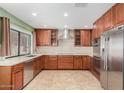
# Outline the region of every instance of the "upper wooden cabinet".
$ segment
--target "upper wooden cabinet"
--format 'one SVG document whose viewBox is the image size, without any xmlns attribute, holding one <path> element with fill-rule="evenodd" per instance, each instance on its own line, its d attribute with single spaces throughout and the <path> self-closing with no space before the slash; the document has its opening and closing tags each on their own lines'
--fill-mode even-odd
<svg viewBox="0 0 124 93">
<path fill-rule="evenodd" d="M 91 29 L 79 29 L 75 30 L 75 46 L 90 46 L 91 44 Z"/>
<path fill-rule="evenodd" d="M 124 23 L 124 3 L 118 3 L 120 4 L 115 4 L 117 5 L 113 6 L 112 10 L 113 8 L 113 14 L 114 20 L 113 18 L 114 24 L 115 25 L 119 25 L 123 23 Z"/>
<path fill-rule="evenodd" d="M 42 29 L 37 29 L 36 32 L 36 42 L 37 46 L 46 46 L 51 45 L 51 30 L 45 30 L 47 29 L 40 30 Z"/>
<path fill-rule="evenodd" d="M 51 46 L 52 45 L 53 46 L 58 44 L 57 41 L 57 32 L 59 32 L 55 29 L 38 29 L 34 30 L 36 31 L 36 45 L 39 46 Z"/>
<path fill-rule="evenodd" d="M 113 27 L 113 16 L 112 9 L 109 10 L 105 13 L 103 17 L 104 17 L 104 24 L 103 24 L 105 29 L 103 30 L 107 30 Z"/>
<path fill-rule="evenodd" d="M 96 38 L 99 38 L 104 30 L 104 17 L 101 17 L 100 19 L 96 21 L 93 25 L 94 25 L 94 29 L 92 31 L 92 40 Z"/>
<path fill-rule="evenodd" d="M 81 45 L 84 46 L 90 46 L 91 44 L 91 30 L 86 30 L 88 29 L 84 30 L 86 29 L 82 30 L 81 31 Z"/>
<path fill-rule="evenodd" d="M 79 29 L 74 31 L 75 39 L 75 46 L 81 46 L 81 31 Z"/>
<path fill-rule="evenodd" d="M 124 23 L 124 3 L 118 3 L 120 4 L 116 4 L 111 8 L 102 16 L 94 23 L 94 28 L 92 34 L 92 40 L 96 39 L 94 38 L 98 38 L 102 35 L 100 34 L 104 32 L 104 31 L 108 31 L 108 30 L 113 28 L 114 27 L 115 27 Z"/>
</svg>

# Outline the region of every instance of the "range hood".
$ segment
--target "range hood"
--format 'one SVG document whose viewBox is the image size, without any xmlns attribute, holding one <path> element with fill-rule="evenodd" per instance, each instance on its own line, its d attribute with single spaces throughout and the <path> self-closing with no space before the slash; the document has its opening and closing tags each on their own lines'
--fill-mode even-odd
<svg viewBox="0 0 124 93">
<path fill-rule="evenodd" d="M 65 28 L 60 31 L 58 32 L 60 32 L 58 36 L 58 39 L 61 40 L 71 39 L 74 38 L 74 34 L 72 33 L 73 31 L 71 29 Z"/>
</svg>

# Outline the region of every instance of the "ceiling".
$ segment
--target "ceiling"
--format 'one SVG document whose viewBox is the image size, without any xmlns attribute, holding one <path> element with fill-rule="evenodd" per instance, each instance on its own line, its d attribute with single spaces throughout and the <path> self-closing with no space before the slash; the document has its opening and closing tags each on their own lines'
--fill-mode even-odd
<svg viewBox="0 0 124 93">
<path fill-rule="evenodd" d="M 64 27 L 66 24 L 68 28 L 73 29 L 88 28 L 92 28 L 93 26 L 92 24 L 103 14 L 114 5 L 111 3 L 89 3 L 83 4 L 65 3 L 19 3 L 9 4 L 3 3 L 5 4 L 0 4 L 0 7 L 4 8 L 6 10 L 12 14 L 19 18 L 30 25 L 35 28 L 41 28 L 45 26 L 47 28 L 64 28 Z M 68 15 L 67 17 L 64 17 L 64 14 L 65 12 L 69 14 Z M 37 16 L 33 16 L 32 13 L 37 13 Z"/>
</svg>

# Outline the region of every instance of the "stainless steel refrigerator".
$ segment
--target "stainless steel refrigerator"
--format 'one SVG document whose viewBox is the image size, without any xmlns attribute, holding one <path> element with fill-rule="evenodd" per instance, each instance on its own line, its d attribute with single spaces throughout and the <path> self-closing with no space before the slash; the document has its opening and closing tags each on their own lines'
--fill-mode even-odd
<svg viewBox="0 0 124 93">
<path fill-rule="evenodd" d="M 123 46 L 124 43 L 123 39 L 124 25 L 117 27 L 108 31 L 104 32 L 101 37 L 100 52 L 101 59 L 100 72 L 100 80 L 101 84 L 104 89 L 115 90 L 119 90 L 124 89 L 124 79 L 123 81 L 124 75 L 124 70 L 123 55 L 124 51 Z"/>
</svg>

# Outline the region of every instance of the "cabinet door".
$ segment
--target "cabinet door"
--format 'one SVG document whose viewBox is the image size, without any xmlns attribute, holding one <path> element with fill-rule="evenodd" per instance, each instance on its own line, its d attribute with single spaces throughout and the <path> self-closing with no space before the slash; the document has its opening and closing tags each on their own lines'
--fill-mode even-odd
<svg viewBox="0 0 124 93">
<path fill-rule="evenodd" d="M 73 69 L 73 56 L 59 56 L 58 59 L 58 69 Z"/>
<path fill-rule="evenodd" d="M 44 59 L 45 59 L 43 55 L 41 58 L 40 67 L 40 69 L 43 70 L 44 69 L 44 65 L 45 61 Z"/>
<path fill-rule="evenodd" d="M 82 62 L 83 66 L 82 68 L 85 70 L 89 70 L 91 65 L 90 64 L 90 57 L 88 56 L 83 56 L 83 64 Z"/>
<path fill-rule="evenodd" d="M 40 29 L 42 30 L 39 29 L 37 30 L 36 31 L 36 42 L 37 46 L 47 46 L 51 45 L 51 30 L 44 30 Z"/>
<path fill-rule="evenodd" d="M 23 69 L 18 69 L 20 70 L 13 71 L 12 74 L 12 87 L 13 85 L 12 89 L 17 90 L 24 88 L 23 87 Z"/>
<path fill-rule="evenodd" d="M 43 45 L 44 33 L 44 31 L 42 31 L 39 29 L 37 29 L 36 32 L 36 45 L 39 46 Z"/>
<path fill-rule="evenodd" d="M 91 37 L 90 34 L 91 34 L 90 30 L 81 30 L 81 45 L 84 46 L 90 46 L 91 41 Z"/>
<path fill-rule="evenodd" d="M 45 59 L 45 69 L 57 69 L 58 67 L 57 56 L 46 56 Z"/>
<path fill-rule="evenodd" d="M 102 15 L 101 19 L 100 17 L 98 21 L 97 19 L 96 26 L 96 32 L 97 30 L 96 34 L 97 32 L 96 38 L 100 38 L 101 35 L 104 30 L 104 17 Z"/>
<path fill-rule="evenodd" d="M 37 60 L 35 59 L 33 63 L 33 74 L 34 78 L 38 73 L 37 66 Z"/>
<path fill-rule="evenodd" d="M 117 5 L 113 6 L 113 9 L 114 21 L 115 19 L 114 24 L 117 25 L 124 23 L 124 3 L 119 3 L 121 4 L 115 4 Z"/>
<path fill-rule="evenodd" d="M 80 56 L 74 56 L 74 69 L 82 69 L 82 57 Z"/>
<path fill-rule="evenodd" d="M 104 18 L 104 26 L 107 31 L 109 29 L 112 28 L 113 24 L 113 14 L 112 16 L 113 12 L 112 14 L 112 9 L 111 9 L 105 13 Z"/>
<path fill-rule="evenodd" d="M 47 45 L 45 46 L 50 45 L 51 45 L 51 30 L 45 30 L 44 32 L 43 45 Z"/>
</svg>

